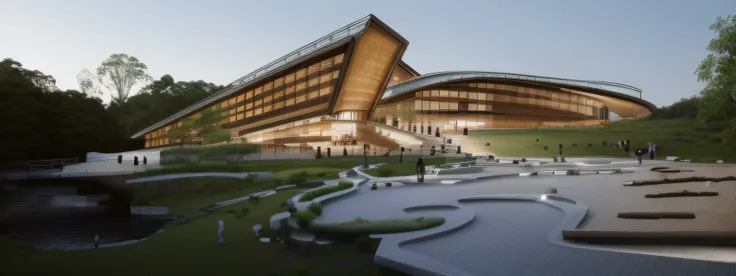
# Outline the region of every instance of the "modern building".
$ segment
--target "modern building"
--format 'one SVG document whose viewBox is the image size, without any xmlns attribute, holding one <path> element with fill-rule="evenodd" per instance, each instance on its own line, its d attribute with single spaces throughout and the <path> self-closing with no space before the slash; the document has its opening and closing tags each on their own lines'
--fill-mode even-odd
<svg viewBox="0 0 736 276">
<path fill-rule="evenodd" d="M 598 81 L 586 81 L 492 72 L 444 72 L 421 75 L 401 60 L 409 44 L 407 40 L 373 15 L 369 15 L 308 44 L 235 81 L 222 90 L 133 135 L 132 139 L 145 139 L 146 148 L 177 144 L 165 134 L 180 125 L 186 118 L 197 116 L 202 110 L 219 108 L 227 118 L 219 123 L 233 135 L 276 148 L 294 146 L 305 147 L 368 144 L 383 148 L 394 149 L 405 143 L 421 143 L 421 137 L 443 134 L 461 134 L 466 130 L 516 128 L 532 128 L 549 126 L 594 125 L 605 123 L 611 113 L 624 118 L 647 117 L 655 107 L 650 103 L 641 99 L 641 90 L 627 85 Z"/>
</svg>

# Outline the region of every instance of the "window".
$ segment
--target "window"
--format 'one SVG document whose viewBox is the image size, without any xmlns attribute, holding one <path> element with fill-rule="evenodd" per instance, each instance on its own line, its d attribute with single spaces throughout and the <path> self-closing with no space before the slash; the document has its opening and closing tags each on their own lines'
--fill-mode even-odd
<svg viewBox="0 0 736 276">
<path fill-rule="evenodd" d="M 237 108 L 237 112 L 242 112 L 244 110 L 244 106 L 240 105 L 242 106 L 238 106 Z"/>
<path fill-rule="evenodd" d="M 257 107 L 261 106 L 263 102 L 262 103 L 262 99 L 258 99 L 257 101 L 256 99 L 254 103 L 255 107 Z"/>
<path fill-rule="evenodd" d="M 296 87 L 296 91 L 299 91 L 304 89 L 305 87 L 306 89 L 306 82 L 302 81 L 302 82 L 297 83 Z"/>
<path fill-rule="evenodd" d="M 449 95 L 449 91 L 445 90 L 440 90 L 439 92 L 439 96 L 442 97 L 448 97 Z"/>
<path fill-rule="evenodd" d="M 319 84 L 319 78 L 315 78 L 317 77 L 313 78 L 310 78 L 309 81 L 309 87 L 312 87 Z"/>
<path fill-rule="evenodd" d="M 272 95 L 270 95 L 266 96 L 263 100 L 264 105 L 266 103 L 268 103 L 272 101 L 273 97 Z"/>
<path fill-rule="evenodd" d="M 458 91 L 459 95 L 458 97 L 464 99 L 466 99 L 468 95 L 467 94 L 469 93 L 465 92 L 459 92 Z"/>
<path fill-rule="evenodd" d="M 236 102 L 236 98 L 234 97 L 232 98 L 228 101 L 228 105 L 231 106 L 235 104 Z"/>
<path fill-rule="evenodd" d="M 251 110 L 249 111 L 247 111 L 245 115 L 246 118 L 249 118 L 253 116 L 253 111 Z"/>
<path fill-rule="evenodd" d="M 274 82 L 274 86 L 275 88 L 282 87 L 284 83 L 284 77 L 283 77 L 276 79 Z"/>
<path fill-rule="evenodd" d="M 285 103 L 284 101 L 279 101 L 274 104 L 274 110 L 277 110 L 283 108 Z"/>
<path fill-rule="evenodd" d="M 285 94 L 291 94 L 295 92 L 295 86 L 290 86 L 285 89 Z"/>
<path fill-rule="evenodd" d="M 319 90 L 315 90 L 315 91 L 310 92 L 308 98 L 309 100 L 314 99 L 318 97 L 319 95 Z"/>
<path fill-rule="evenodd" d="M 280 91 L 275 92 L 273 98 L 276 99 L 277 99 L 283 96 L 284 95 L 284 91 L 282 90 L 278 90 Z"/>
<path fill-rule="evenodd" d="M 252 109 L 252 108 L 254 104 L 253 102 L 248 102 L 245 106 L 246 109 Z"/>
<path fill-rule="evenodd" d="M 293 98 L 289 98 L 291 99 L 287 99 L 285 102 L 285 106 L 290 106 L 294 104 L 295 104 L 295 99 Z"/>
<path fill-rule="evenodd" d="M 477 84 L 475 83 L 471 83 L 470 82 L 469 87 L 474 88 L 478 87 L 477 86 Z"/>
<path fill-rule="evenodd" d="M 450 102 L 448 108 L 450 110 L 456 110 L 454 111 L 458 110 L 458 103 L 456 102 Z"/>
<path fill-rule="evenodd" d="M 263 109 L 263 113 L 266 113 L 271 111 L 272 109 L 272 105 L 269 104 L 269 105 L 264 106 Z"/>
<path fill-rule="evenodd" d="M 435 110 L 439 110 L 439 102 L 433 101 L 431 102 L 430 103 L 430 110 L 437 111 Z"/>
<path fill-rule="evenodd" d="M 246 95 L 242 94 L 238 96 L 237 95 L 237 99 L 236 102 L 238 103 L 242 103 L 244 101 L 245 97 L 245 96 Z"/>
<path fill-rule="evenodd" d="M 224 108 L 228 106 L 228 102 L 226 101 L 221 103 L 220 104 L 220 108 Z"/>
<path fill-rule="evenodd" d="M 228 120 L 229 123 L 235 122 L 236 120 L 236 116 L 230 116 Z"/>
<path fill-rule="evenodd" d="M 440 105 L 439 109 L 442 110 L 447 110 L 448 108 L 448 102 L 444 101 L 442 101 L 441 103 L 440 101 Z"/>
<path fill-rule="evenodd" d="M 337 64 L 342 62 L 344 57 L 344 54 L 340 54 L 336 56 L 335 55 L 334 63 Z"/>
<path fill-rule="evenodd" d="M 260 95 L 263 91 L 263 87 L 259 87 L 255 89 L 254 92 L 254 97 Z"/>
<path fill-rule="evenodd" d="M 427 90 L 422 91 L 423 94 L 423 98 L 427 98 L 431 97 L 431 91 Z"/>
<path fill-rule="evenodd" d="M 331 75 L 332 74 L 328 72 L 324 74 L 320 77 L 320 83 L 326 83 L 330 81 L 332 79 Z"/>
<path fill-rule="evenodd" d="M 252 90 L 247 92 L 246 93 L 246 100 L 251 99 L 253 97 L 253 93 L 254 91 Z"/>
<path fill-rule="evenodd" d="M 264 83 L 263 91 L 268 91 L 272 89 L 273 89 L 273 82 L 269 82 L 265 84 Z"/>
<path fill-rule="evenodd" d="M 457 98 L 458 96 L 458 92 L 456 91 L 449 91 L 449 97 L 452 98 Z"/>
<path fill-rule="evenodd" d="M 478 100 L 485 101 L 486 99 L 486 94 L 484 93 L 478 93 Z"/>
<path fill-rule="evenodd" d="M 256 108 L 254 111 L 254 116 L 258 116 L 258 115 L 262 114 L 262 108 Z"/>
<path fill-rule="evenodd" d="M 236 119 L 236 120 L 240 121 L 238 120 L 243 120 L 244 118 L 244 114 L 242 113 L 238 113 Z"/>
<path fill-rule="evenodd" d="M 330 94 L 331 85 L 327 87 L 321 88 L 319 92 L 319 96 L 324 96 Z"/>
<path fill-rule="evenodd" d="M 332 79 L 337 79 L 339 76 L 339 70 L 334 70 L 336 71 L 333 71 L 332 75 Z"/>
<path fill-rule="evenodd" d="M 285 83 L 287 84 L 292 83 L 295 81 L 295 73 L 291 73 L 291 74 L 286 75 L 285 79 Z"/>
<path fill-rule="evenodd" d="M 235 113 L 236 111 L 236 109 L 230 109 L 228 113 L 229 114 L 231 115 Z"/>
<path fill-rule="evenodd" d="M 431 92 L 431 96 L 434 97 L 439 97 L 439 90 L 432 90 Z"/>
<path fill-rule="evenodd" d="M 305 101 L 305 95 L 300 95 L 302 96 L 297 96 L 296 99 L 296 103 L 300 103 Z"/>
<path fill-rule="evenodd" d="M 308 71 L 308 75 L 311 75 L 319 72 L 320 64 L 319 62 L 314 64 L 310 66 L 309 65 Z"/>
<path fill-rule="evenodd" d="M 296 72 L 296 78 L 297 80 L 302 79 L 305 77 L 306 73 L 306 69 L 301 69 Z"/>
<path fill-rule="evenodd" d="M 332 66 L 332 62 L 333 58 L 329 58 L 327 59 L 322 61 L 320 65 L 320 69 L 321 71 L 326 69 Z"/>
<path fill-rule="evenodd" d="M 477 98 L 478 93 L 474 92 L 469 92 L 468 95 L 468 99 L 476 100 Z"/>
</svg>

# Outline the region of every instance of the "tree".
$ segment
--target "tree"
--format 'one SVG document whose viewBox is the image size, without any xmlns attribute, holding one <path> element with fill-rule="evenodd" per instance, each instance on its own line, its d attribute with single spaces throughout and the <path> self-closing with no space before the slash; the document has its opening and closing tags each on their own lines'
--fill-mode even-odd
<svg viewBox="0 0 736 276">
<path fill-rule="evenodd" d="M 11 59 L 5 59 L 0 64 L 0 126 L 0 161 L 79 157 L 82 160 L 89 151 L 112 152 L 129 150 L 118 146 L 127 144 L 128 140 L 121 137 L 119 127 L 105 109 L 100 100 L 74 90 L 58 91 L 52 76 L 46 75 L 39 71 L 23 68 L 22 64 Z"/>
<path fill-rule="evenodd" d="M 230 132 L 221 128 L 217 123 L 224 119 L 222 112 L 218 107 L 213 109 L 207 109 L 202 111 L 194 124 L 196 129 L 198 130 L 198 137 L 207 143 L 216 143 L 226 141 L 230 139 Z"/>
<path fill-rule="evenodd" d="M 701 63 L 696 70 L 698 80 L 706 83 L 706 87 L 701 91 L 700 110 L 698 114 L 698 118 L 705 122 L 714 122 L 727 120 L 736 117 L 736 17 L 732 16 L 718 17 L 715 23 L 708 28 L 717 34 L 708 44 L 707 49 L 710 53 Z"/>
<path fill-rule="evenodd" d="M 101 64 L 97 69 L 97 76 L 100 83 L 111 91 L 112 100 L 117 102 L 119 105 L 123 105 L 129 98 L 132 87 L 139 82 L 151 81 L 151 77 L 146 73 L 147 67 L 144 63 L 140 61 L 135 57 L 124 54 L 117 53 L 112 55 Z"/>
<path fill-rule="evenodd" d="M 84 69 L 79 73 L 77 74 L 77 78 L 80 89 L 82 93 L 92 96 L 101 96 L 102 92 L 96 82 L 96 76 L 90 72 L 86 69 Z"/>
<path fill-rule="evenodd" d="M 179 140 L 179 145 L 182 146 L 193 137 L 192 133 L 194 130 L 194 125 L 195 119 L 190 117 L 185 119 L 180 126 L 174 128 L 168 132 L 167 137 L 175 140 Z"/>
</svg>

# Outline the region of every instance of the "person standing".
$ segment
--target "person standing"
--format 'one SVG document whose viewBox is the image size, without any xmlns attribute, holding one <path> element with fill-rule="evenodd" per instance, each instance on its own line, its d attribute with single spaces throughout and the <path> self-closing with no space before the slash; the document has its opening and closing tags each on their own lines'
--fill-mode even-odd
<svg viewBox="0 0 736 276">
<path fill-rule="evenodd" d="M 220 245 L 224 245 L 224 221 L 220 220 L 218 222 L 218 244 Z"/>
<path fill-rule="evenodd" d="M 97 248 L 99 247 L 99 236 L 97 233 L 94 238 L 94 247 Z"/>
</svg>

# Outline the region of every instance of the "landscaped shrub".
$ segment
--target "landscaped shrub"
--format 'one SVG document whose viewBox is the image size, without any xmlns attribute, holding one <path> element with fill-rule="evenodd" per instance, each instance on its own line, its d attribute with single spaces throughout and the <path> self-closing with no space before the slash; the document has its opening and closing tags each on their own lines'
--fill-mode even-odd
<svg viewBox="0 0 736 276">
<path fill-rule="evenodd" d="M 174 148 L 162 151 L 161 156 L 174 155 L 196 155 L 203 159 L 215 158 L 235 154 L 241 154 L 241 155 L 259 152 L 259 146 L 256 144 L 225 144 L 227 145 L 207 146 L 180 148 Z"/>
<path fill-rule="evenodd" d="M 312 221 L 318 217 L 318 215 L 308 210 L 300 210 L 293 213 L 292 212 L 292 217 L 297 224 L 298 225 L 302 227 L 309 225 Z"/>
<path fill-rule="evenodd" d="M 321 216 L 322 214 L 322 206 L 318 203 L 315 202 L 315 203 L 310 204 L 308 207 L 308 211 L 309 211 L 317 215 L 317 216 Z"/>
<path fill-rule="evenodd" d="M 298 171 L 300 172 L 293 173 L 288 175 L 288 179 L 287 180 L 289 184 L 305 182 L 307 179 L 308 175 L 306 171 Z"/>
<path fill-rule="evenodd" d="M 394 170 L 386 165 L 385 165 L 378 167 L 375 171 L 376 175 L 377 175 L 380 177 L 385 177 L 392 176 L 394 172 Z"/>
<path fill-rule="evenodd" d="M 418 217 L 420 218 L 408 219 L 384 220 L 365 220 L 358 218 L 353 221 L 341 223 L 321 224 L 313 224 L 309 226 L 309 230 L 316 233 L 325 234 L 351 236 L 360 236 L 374 234 L 379 234 L 398 233 L 422 230 L 436 227 L 444 223 L 446 219 L 439 217 Z"/>
<path fill-rule="evenodd" d="M 310 191 L 306 193 L 301 197 L 299 201 L 302 202 L 309 201 L 313 199 L 321 196 L 339 191 L 348 189 L 353 187 L 353 182 L 339 182 L 339 184 L 337 185 L 328 186 Z"/>
</svg>

